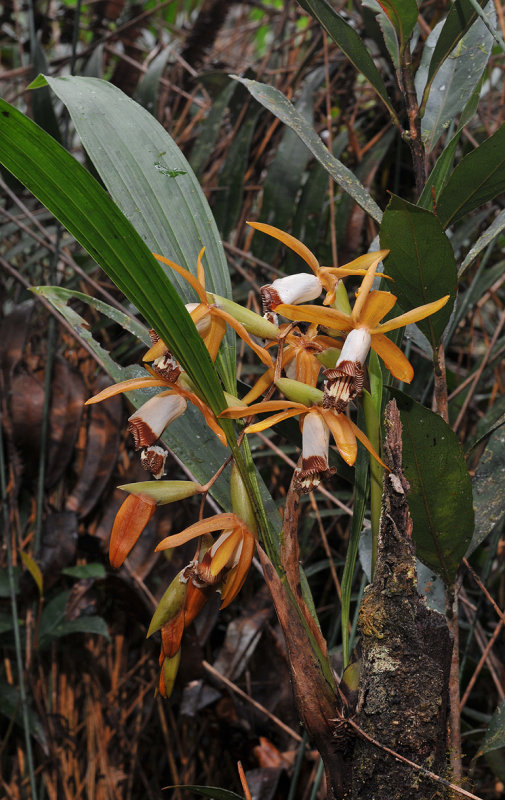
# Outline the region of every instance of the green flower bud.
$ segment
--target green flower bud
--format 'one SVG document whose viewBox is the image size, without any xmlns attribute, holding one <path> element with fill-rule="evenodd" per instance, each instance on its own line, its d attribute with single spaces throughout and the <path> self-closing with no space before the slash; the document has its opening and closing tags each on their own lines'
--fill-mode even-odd
<svg viewBox="0 0 505 800">
<path fill-rule="evenodd" d="M 227 313 L 243 325 L 249 334 L 266 339 L 277 339 L 279 335 L 280 331 L 278 327 L 257 313 L 238 304 L 233 301 L 215 294 L 207 293 L 208 300 Z"/>
<path fill-rule="evenodd" d="M 135 495 L 140 495 L 149 497 L 159 505 L 171 503 L 180 500 L 186 499 L 202 492 L 202 486 L 194 481 L 156 480 L 126 484 L 118 487 L 120 489 Z"/>
<path fill-rule="evenodd" d="M 294 402 L 302 403 L 307 406 L 314 405 L 321 405 L 323 398 L 323 392 L 316 388 L 307 385 L 299 381 L 287 378 L 280 378 L 275 384 L 287 398 Z"/>
<path fill-rule="evenodd" d="M 257 533 L 257 525 L 253 507 L 248 494 L 243 480 L 239 470 L 235 462 L 232 466 L 230 485 L 230 493 L 233 511 L 247 526 L 253 533 Z"/>
<path fill-rule="evenodd" d="M 320 353 L 316 354 L 316 357 L 326 369 L 331 369 L 335 367 L 341 352 L 341 348 L 329 348 Z"/>
<path fill-rule="evenodd" d="M 187 589 L 187 582 L 185 579 L 181 580 L 185 567 L 175 577 L 163 595 L 152 617 L 146 638 L 148 638 L 165 624 L 175 617 L 181 610 L 185 604 Z"/>
<path fill-rule="evenodd" d="M 167 699 L 171 696 L 175 682 L 179 666 L 181 655 L 181 649 L 172 657 L 164 659 L 162 670 Z"/>
</svg>

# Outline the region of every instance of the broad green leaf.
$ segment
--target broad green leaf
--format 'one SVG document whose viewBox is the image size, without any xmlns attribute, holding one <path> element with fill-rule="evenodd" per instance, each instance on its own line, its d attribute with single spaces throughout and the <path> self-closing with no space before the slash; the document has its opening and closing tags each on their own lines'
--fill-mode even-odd
<svg viewBox="0 0 505 800">
<path fill-rule="evenodd" d="M 211 155 L 220 130 L 227 107 L 234 92 L 237 87 L 235 82 L 231 81 L 220 93 L 214 100 L 206 118 L 201 126 L 200 131 L 194 143 L 189 160 L 192 168 L 199 179 Z"/>
<path fill-rule="evenodd" d="M 391 252 L 386 261 L 387 272 L 395 282 L 390 290 L 398 297 L 399 304 L 405 311 L 436 300 L 449 293 L 450 298 L 446 305 L 435 314 L 417 323 L 432 345 L 436 347 L 452 312 L 456 290 L 456 263 L 451 245 L 436 216 L 430 212 L 409 203 L 393 195 L 384 215 L 380 233 L 381 248 L 389 248 Z"/>
<path fill-rule="evenodd" d="M 410 512 L 413 522 L 413 540 L 415 544 L 417 557 L 443 579 L 446 584 L 452 583 L 472 536 L 474 519 L 470 478 L 458 439 L 448 424 L 439 416 L 396 389 L 389 389 L 398 404 L 402 424 L 403 470 L 410 487 L 407 498 Z"/>
<path fill-rule="evenodd" d="M 471 248 L 461 265 L 458 275 L 459 279 L 466 270 L 483 250 L 488 247 L 491 242 L 505 229 L 505 210 L 501 210 L 497 215 L 491 224 L 481 235 Z"/>
<path fill-rule="evenodd" d="M 167 46 L 151 61 L 137 88 L 135 95 L 135 100 L 152 114 L 156 116 L 158 94 L 160 81 L 168 59 L 171 53 L 171 47 Z"/>
<path fill-rule="evenodd" d="M 430 48 L 432 52 L 429 61 L 429 66 L 426 78 L 426 84 L 423 90 L 423 102 L 428 95 L 433 78 L 442 64 L 449 56 L 464 35 L 477 18 L 477 13 L 471 0 L 455 0 L 452 4 L 446 19 L 437 25 L 432 34 L 437 30 L 437 34 L 432 43 Z M 487 0 L 477 0 L 482 7 L 486 5 Z"/>
<path fill-rule="evenodd" d="M 273 87 L 251 80 L 235 76 L 238 81 L 245 85 L 255 99 L 296 132 L 314 156 L 343 190 L 349 194 L 372 218 L 379 222 L 382 217 L 382 212 L 365 188 L 355 177 L 353 173 L 330 153 L 316 132 L 296 110 L 289 100 L 278 90 Z"/>
<path fill-rule="evenodd" d="M 408 42 L 417 22 L 418 12 L 417 4 L 415 0 L 377 0 L 394 27 L 399 39 L 400 49 L 404 48 Z"/>
<path fill-rule="evenodd" d="M 461 132 L 459 129 L 441 153 L 429 175 L 418 201 L 417 205 L 428 210 L 432 211 L 434 206 L 433 197 L 433 192 L 435 196 L 435 204 L 437 197 L 447 182 L 452 169 L 456 150 L 460 138 Z"/>
<path fill-rule="evenodd" d="M 196 274 L 197 257 L 201 248 L 205 247 L 204 265 L 206 269 L 207 289 L 231 298 L 229 273 L 222 243 L 213 217 L 204 194 L 188 162 L 168 133 L 152 115 L 110 83 L 96 79 L 71 76 L 63 78 L 46 77 L 47 83 L 67 107 L 82 143 L 112 198 L 143 239 L 150 251 L 162 254 Z M 223 351 L 226 389 L 233 392 L 235 370 L 234 335 L 229 333 L 226 338 L 227 346 Z M 186 303 L 196 300 L 193 291 L 183 279 L 167 267 L 162 267 Z"/>
<path fill-rule="evenodd" d="M 200 413 L 189 403 L 186 412 L 171 424 L 162 437 L 163 441 L 191 472 L 197 481 L 204 484 L 215 474 L 230 453 L 211 432 Z M 87 295 L 58 287 L 38 287 L 35 292 L 47 299 L 87 343 L 99 359 L 103 367 L 115 383 L 135 377 L 145 376 L 145 370 L 139 365 L 122 367 L 113 360 L 108 352 L 94 338 L 86 321 L 73 309 L 67 304 L 69 299 L 76 298 L 88 303 L 105 315 L 136 335 L 149 346 L 150 340 L 146 329 L 141 325 L 112 307 Z M 231 510 L 228 473 L 226 471 L 212 486 L 210 492 L 216 501 L 226 510 Z M 136 409 L 152 396 L 153 390 L 138 390 L 126 393 L 129 400 Z"/>
<path fill-rule="evenodd" d="M 423 111 L 421 126 L 423 139 L 427 153 L 431 152 L 441 136 L 464 108 L 478 83 L 487 64 L 493 43 L 493 35 L 479 17 L 459 42 L 448 58 L 441 65 L 431 83 Z M 422 59 L 415 78 L 418 100 L 420 105 L 429 69 L 429 63 L 442 23 L 438 24 L 425 42 Z M 496 19 L 492 0 L 486 7 L 486 15 L 494 27 Z"/>
<path fill-rule="evenodd" d="M 20 550 L 20 556 L 23 563 L 26 568 L 30 573 L 34 580 L 37 586 L 40 595 L 44 594 L 43 593 L 43 577 L 40 568 L 34 560 L 26 553 Z"/>
<path fill-rule="evenodd" d="M 167 789 L 179 789 L 191 791 L 201 796 L 206 797 L 213 798 L 213 800 L 243 800 L 242 796 L 230 790 L 224 789 L 217 787 L 207 787 L 196 785 L 170 785 L 162 788 Z"/>
<path fill-rule="evenodd" d="M 398 69 L 400 61 L 399 54 L 399 43 L 397 34 L 393 24 L 382 8 L 377 0 L 364 0 L 363 5 L 371 10 L 376 16 L 376 20 L 382 34 L 385 45 L 395 68 Z"/>
<path fill-rule="evenodd" d="M 380 74 L 372 58 L 358 33 L 336 12 L 326 0 L 298 0 L 300 6 L 310 13 L 319 22 L 333 40 L 341 49 L 357 70 L 365 76 L 388 110 L 394 120 L 398 119 L 394 107 L 388 95 L 386 87 Z"/>
<path fill-rule="evenodd" d="M 505 191 L 505 123 L 495 133 L 462 159 L 450 177 L 438 200 L 437 207 L 437 215 L 444 229 L 453 224 L 474 209 L 479 207 L 495 197 Z"/>
<path fill-rule="evenodd" d="M 475 516 L 475 530 L 468 551 L 468 556 L 480 545 L 496 526 L 502 523 L 505 517 L 505 507 L 503 501 L 503 476 L 505 469 L 505 426 L 500 426 L 492 433 L 475 470 L 473 481 L 473 497 Z"/>
<path fill-rule="evenodd" d="M 30 120 L 5 101 L 0 100 L 0 162 L 20 180 L 59 220 L 100 265 L 121 290 L 137 307 L 152 327 L 156 330 L 202 392 L 210 406 L 218 412 L 225 407 L 224 395 L 217 375 L 206 348 L 182 302 L 169 280 L 136 231 L 98 183 L 70 154 Z"/>
<path fill-rule="evenodd" d="M 500 704 L 496 709 L 491 719 L 479 750 L 478 755 L 482 755 L 491 751 L 505 747 L 505 699 Z"/>
</svg>

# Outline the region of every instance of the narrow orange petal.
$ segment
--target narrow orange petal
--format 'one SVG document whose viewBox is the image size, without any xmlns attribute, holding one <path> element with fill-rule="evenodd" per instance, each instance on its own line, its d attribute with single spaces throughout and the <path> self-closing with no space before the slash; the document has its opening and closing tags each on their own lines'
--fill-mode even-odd
<svg viewBox="0 0 505 800">
<path fill-rule="evenodd" d="M 389 252 L 388 250 L 381 250 L 367 255 L 372 256 L 372 260 L 362 281 L 353 309 L 351 313 L 352 319 L 355 323 L 359 321 L 362 309 L 373 284 L 376 274 L 377 267 L 380 262 Z"/>
<path fill-rule="evenodd" d="M 202 261 L 205 250 L 203 246 L 199 253 L 197 260 L 197 278 L 200 284 L 205 291 L 205 274 Z"/>
<path fill-rule="evenodd" d="M 259 402 L 248 407 L 240 406 L 229 407 L 220 413 L 219 416 L 236 419 L 238 418 L 252 416 L 258 413 L 267 413 L 273 411 L 278 411 L 284 409 L 296 409 L 302 411 L 308 410 L 303 404 L 285 400 L 270 400 Z"/>
<path fill-rule="evenodd" d="M 222 309 L 213 308 L 212 313 L 225 321 L 232 327 L 242 340 L 246 342 L 253 351 L 257 354 L 261 361 L 269 367 L 273 366 L 273 362 L 271 357 L 267 350 L 254 342 L 243 325 Z"/>
<path fill-rule="evenodd" d="M 184 621 L 185 623 L 185 627 L 188 627 L 205 605 L 209 597 L 209 593 L 202 590 L 194 585 L 191 579 L 188 584 Z"/>
<path fill-rule="evenodd" d="M 264 223 L 254 222 L 247 222 L 250 226 L 267 234 L 280 241 L 300 256 L 317 276 L 319 268 L 319 263 L 315 256 L 304 244 L 294 237 L 287 233 L 273 226 Z"/>
<path fill-rule="evenodd" d="M 349 315 L 345 314 L 334 309 L 319 306 L 309 305 L 293 305 L 281 304 L 274 310 L 289 319 L 296 321 L 305 321 L 318 324 L 323 326 L 342 331 L 350 331 L 354 326 Z"/>
<path fill-rule="evenodd" d="M 450 295 L 446 295 L 438 300 L 418 307 L 396 317 L 377 327 L 372 333 L 385 333 L 393 330 L 421 320 L 435 313 L 443 307 L 449 299 Z"/>
<path fill-rule="evenodd" d="M 324 409 L 321 413 L 331 432 L 338 450 L 344 461 L 351 466 L 354 465 L 357 454 L 357 447 L 356 438 L 351 427 L 349 419 L 343 414 L 337 414 L 330 409 Z"/>
<path fill-rule="evenodd" d="M 414 371 L 410 363 L 400 348 L 385 335 L 374 333 L 371 337 L 371 347 L 384 362 L 387 368 L 396 379 L 410 384 L 414 375 Z"/>
<path fill-rule="evenodd" d="M 166 345 L 160 338 L 143 356 L 143 361 L 152 361 L 164 355 L 164 354 L 168 349 Z"/>
<path fill-rule="evenodd" d="M 165 387 L 168 385 L 167 381 L 159 377 L 155 378 L 147 376 L 127 380 L 113 385 L 103 390 L 99 393 L 86 401 L 86 405 L 97 403 L 123 392 L 133 391 L 140 388 L 159 387 Z"/>
<path fill-rule="evenodd" d="M 212 309 L 212 318 L 210 330 L 208 332 L 203 338 L 204 343 L 208 350 L 212 361 L 215 361 L 222 341 L 226 332 L 226 324 L 223 320 L 219 318 L 219 315 L 213 313 L 215 309 Z"/>
<path fill-rule="evenodd" d="M 362 432 L 360 428 L 353 423 L 352 420 L 348 420 L 353 431 L 356 437 L 366 448 L 371 454 L 383 467 L 389 471 L 389 469 L 385 463 L 381 459 L 373 447 L 367 436 Z"/>
<path fill-rule="evenodd" d="M 248 426 L 245 430 L 246 433 L 254 433 L 262 431 L 280 422 L 303 413 L 305 413 L 309 410 L 303 405 L 303 412 L 297 409 L 282 412 L 269 417 L 261 421 Z"/>
<path fill-rule="evenodd" d="M 253 536 L 245 535 L 243 545 L 243 547 L 239 563 L 236 568 L 229 573 L 223 585 L 221 609 L 227 607 L 234 599 L 242 588 L 251 565 L 256 542 Z"/>
<path fill-rule="evenodd" d="M 391 294 L 390 292 L 374 290 L 369 293 L 365 301 L 360 318 L 360 326 L 363 326 L 370 330 L 375 327 L 384 316 L 392 309 L 395 304 L 397 299 L 395 295 Z"/>
<path fill-rule="evenodd" d="M 204 417 L 207 424 L 225 446 L 227 446 L 227 442 L 226 435 L 220 426 L 215 416 L 209 407 L 195 394 L 187 390 L 178 390 L 179 393 L 197 407 Z"/>
<path fill-rule="evenodd" d="M 210 565 L 210 572 L 213 577 L 217 576 L 221 571 L 229 562 L 234 552 L 240 543 L 243 535 L 241 528 L 232 531 L 226 540 L 221 543 L 212 557 Z"/>
<path fill-rule="evenodd" d="M 202 303 L 207 304 L 206 292 L 198 280 L 192 273 L 169 259 L 159 254 L 153 253 L 154 257 L 159 261 L 169 266 L 184 278 L 192 287 L 198 295 Z"/>
<path fill-rule="evenodd" d="M 261 375 L 249 392 L 242 399 L 242 401 L 247 404 L 251 403 L 256 400 L 269 388 L 273 381 L 274 375 L 274 369 L 271 368 Z"/>
<path fill-rule="evenodd" d="M 192 539 L 207 533 L 213 532 L 227 528 L 233 528 L 243 524 L 239 517 L 231 512 L 226 512 L 199 521 L 190 526 L 178 534 L 169 536 L 160 541 L 156 548 L 156 551 L 164 550 L 179 546 Z"/>
<path fill-rule="evenodd" d="M 316 387 L 320 370 L 322 369 L 322 364 L 314 355 L 302 349 L 296 354 L 296 380 L 297 380 L 309 386 Z"/>
<path fill-rule="evenodd" d="M 121 566 L 153 515 L 157 505 L 151 498 L 130 494 L 123 502 L 115 517 L 109 544 L 109 559 L 112 567 L 117 569 Z"/>
</svg>

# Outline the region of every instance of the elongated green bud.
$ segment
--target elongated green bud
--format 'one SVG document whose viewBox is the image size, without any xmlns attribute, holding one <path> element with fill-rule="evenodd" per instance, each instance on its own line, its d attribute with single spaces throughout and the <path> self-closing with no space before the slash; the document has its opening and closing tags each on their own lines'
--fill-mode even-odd
<svg viewBox="0 0 505 800">
<path fill-rule="evenodd" d="M 184 570 L 180 571 L 173 580 L 163 595 L 152 617 L 146 638 L 148 638 L 176 616 L 184 606 L 186 598 L 187 588 L 187 581 L 183 577 Z"/>
<path fill-rule="evenodd" d="M 162 670 L 163 679 L 165 686 L 166 696 L 167 700 L 171 696 L 175 682 L 179 666 L 181 654 L 180 648 L 172 658 L 164 658 Z"/>
<path fill-rule="evenodd" d="M 119 486 L 118 488 L 131 494 L 146 496 L 155 501 L 157 505 L 162 505 L 189 498 L 203 491 L 202 485 L 192 481 L 156 480 L 142 482 L 132 483 Z"/>
<path fill-rule="evenodd" d="M 239 406 L 247 407 L 247 403 L 245 403 L 241 400 L 235 396 L 225 391 L 224 390 L 224 395 L 227 402 L 228 407 Z"/>
<path fill-rule="evenodd" d="M 278 327 L 257 313 L 238 304 L 233 301 L 215 294 L 207 293 L 207 298 L 219 308 L 226 312 L 244 326 L 248 333 L 261 338 L 274 340 L 278 338 L 280 331 Z"/>
<path fill-rule="evenodd" d="M 287 378 L 280 378 L 275 384 L 290 401 L 302 403 L 308 406 L 321 404 L 324 396 L 323 392 L 316 388 L 299 381 Z"/>
<path fill-rule="evenodd" d="M 335 299 L 332 305 L 335 309 L 347 314 L 351 314 L 351 308 L 346 288 L 342 280 L 339 280 L 336 285 L 335 289 L 336 293 Z"/>
<path fill-rule="evenodd" d="M 253 533 L 257 533 L 257 525 L 253 507 L 248 494 L 240 472 L 235 462 L 232 466 L 230 485 L 230 493 L 233 512 L 245 522 L 247 526 Z"/>
<path fill-rule="evenodd" d="M 316 354 L 316 357 L 326 369 L 331 369 L 335 367 L 341 352 L 341 348 L 329 348 L 320 353 Z"/>
</svg>

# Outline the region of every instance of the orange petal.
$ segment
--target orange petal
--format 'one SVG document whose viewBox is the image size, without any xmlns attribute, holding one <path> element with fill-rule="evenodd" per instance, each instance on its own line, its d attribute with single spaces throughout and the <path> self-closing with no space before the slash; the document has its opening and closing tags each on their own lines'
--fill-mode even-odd
<svg viewBox="0 0 505 800">
<path fill-rule="evenodd" d="M 228 528 L 232 528 L 243 525 L 243 523 L 238 516 L 231 512 L 226 512 L 199 521 L 190 526 L 180 533 L 165 538 L 156 546 L 156 551 L 164 550 L 179 546 L 196 537 L 212 532 Z"/>
<path fill-rule="evenodd" d="M 353 431 L 356 437 L 366 448 L 371 454 L 383 467 L 389 471 L 389 469 L 385 463 L 381 459 L 373 447 L 367 436 L 363 433 L 359 427 L 354 424 L 351 420 L 348 420 Z"/>
<path fill-rule="evenodd" d="M 169 385 L 166 380 L 158 377 L 154 378 L 150 376 L 146 376 L 127 380 L 113 385 L 103 390 L 99 393 L 86 401 L 86 405 L 97 403 L 123 392 L 135 390 L 140 388 L 159 387 L 165 387 Z"/>
<path fill-rule="evenodd" d="M 145 353 L 143 357 L 143 361 L 149 362 L 154 360 L 164 355 L 168 348 L 163 340 L 159 339 L 156 343 L 152 345 L 150 349 Z"/>
<path fill-rule="evenodd" d="M 245 433 L 254 433 L 262 431 L 280 422 L 308 411 L 307 407 L 303 406 L 303 412 L 297 409 L 285 411 L 266 418 L 259 422 L 252 424 L 245 428 Z"/>
<path fill-rule="evenodd" d="M 109 544 L 109 559 L 112 567 L 117 568 L 121 566 L 153 515 L 157 505 L 151 498 L 130 494 L 123 502 L 115 517 Z"/>
<path fill-rule="evenodd" d="M 197 407 L 204 417 L 207 424 L 224 445 L 227 446 L 227 441 L 225 432 L 222 429 L 217 421 L 215 416 L 209 407 L 195 394 L 189 391 L 178 389 L 179 393 Z"/>
<path fill-rule="evenodd" d="M 247 222 L 250 226 L 265 233 L 280 241 L 300 256 L 317 276 L 319 268 L 319 263 L 314 255 L 304 244 L 294 237 L 287 233 L 273 226 L 267 224 L 256 222 Z"/>
<path fill-rule="evenodd" d="M 302 411 L 308 410 L 303 404 L 285 400 L 270 400 L 259 402 L 248 407 L 240 406 L 233 406 L 226 409 L 219 414 L 219 416 L 235 419 L 243 417 L 253 416 L 258 413 L 265 413 L 287 409 L 296 409 Z"/>
<path fill-rule="evenodd" d="M 267 350 L 254 342 L 243 325 L 222 309 L 214 308 L 212 311 L 213 315 L 219 316 L 224 320 L 232 327 L 242 340 L 246 342 L 253 351 L 257 354 L 261 361 L 269 367 L 273 366 L 273 362 L 271 357 Z"/>
<path fill-rule="evenodd" d="M 187 594 L 184 620 L 185 624 L 185 627 L 188 627 L 205 605 L 209 597 L 209 591 L 206 592 L 194 585 L 192 580 L 189 580 Z"/>
<path fill-rule="evenodd" d="M 243 537 L 243 529 L 238 528 L 229 534 L 217 548 L 211 559 L 210 568 L 210 572 L 213 577 L 216 577 L 221 572 L 223 568 L 227 566 L 231 560 L 234 553 Z"/>
<path fill-rule="evenodd" d="M 318 376 L 323 364 L 312 354 L 300 348 L 296 356 L 296 380 L 297 380 L 309 386 L 316 387 Z"/>
<path fill-rule="evenodd" d="M 162 648 L 165 658 L 172 658 L 178 651 L 180 647 L 181 641 L 185 626 L 185 621 L 184 606 L 182 606 L 175 616 L 161 627 Z"/>
<path fill-rule="evenodd" d="M 205 291 L 205 274 L 202 261 L 205 250 L 203 246 L 199 253 L 197 260 L 197 278 L 200 284 Z"/>
<path fill-rule="evenodd" d="M 240 560 L 236 568 L 229 573 L 223 585 L 221 609 L 227 607 L 234 599 L 242 588 L 251 565 L 256 542 L 253 536 L 245 535 Z"/>
<path fill-rule="evenodd" d="M 360 325 L 370 330 L 375 327 L 384 316 L 386 316 L 395 304 L 397 297 L 389 292 L 375 290 L 370 292 L 365 302 L 360 318 Z"/>
<path fill-rule="evenodd" d="M 209 352 L 212 361 L 215 361 L 222 341 L 226 332 L 226 323 L 216 314 L 214 314 L 214 309 L 212 309 L 212 317 L 210 330 L 203 336 L 203 340 Z"/>
<path fill-rule="evenodd" d="M 387 368 L 396 379 L 410 384 L 414 375 L 414 371 L 410 363 L 404 354 L 397 345 L 384 335 L 376 333 L 371 336 L 371 347 L 379 356 L 384 362 Z"/>
<path fill-rule="evenodd" d="M 372 333 L 385 333 L 393 330 L 421 320 L 435 313 L 445 305 L 449 299 L 450 295 L 446 295 L 438 300 L 418 307 L 410 311 L 396 317 L 377 327 Z"/>
<path fill-rule="evenodd" d="M 261 375 L 254 385 L 242 400 L 245 404 L 251 403 L 256 400 L 269 388 L 273 381 L 274 375 L 274 369 L 271 368 Z"/>
<path fill-rule="evenodd" d="M 373 257 L 367 270 L 367 273 L 363 279 L 351 314 L 352 320 L 356 323 L 360 320 L 360 316 L 365 302 L 373 284 L 376 274 L 377 267 L 380 262 L 389 252 L 389 250 L 381 250 L 366 255 Z"/>
<path fill-rule="evenodd" d="M 350 331 L 354 326 L 349 315 L 345 314 L 334 309 L 319 306 L 309 305 L 289 305 L 281 304 L 276 307 L 276 312 L 294 321 L 306 321 L 341 331 Z"/>
<path fill-rule="evenodd" d="M 159 261 L 169 266 L 184 278 L 192 287 L 198 295 L 202 303 L 207 304 L 207 301 L 205 289 L 195 277 L 192 273 L 169 259 L 159 254 L 153 253 L 154 257 Z"/>
<path fill-rule="evenodd" d="M 323 417 L 331 432 L 339 452 L 345 462 L 351 466 L 354 465 L 357 454 L 357 446 L 356 439 L 349 420 L 344 414 L 337 414 L 333 411 L 329 409 L 322 410 Z"/>
</svg>

